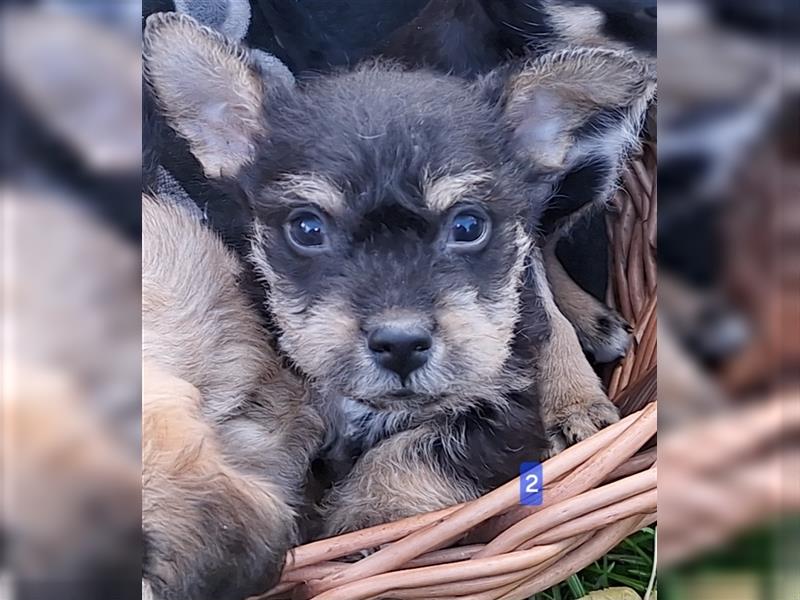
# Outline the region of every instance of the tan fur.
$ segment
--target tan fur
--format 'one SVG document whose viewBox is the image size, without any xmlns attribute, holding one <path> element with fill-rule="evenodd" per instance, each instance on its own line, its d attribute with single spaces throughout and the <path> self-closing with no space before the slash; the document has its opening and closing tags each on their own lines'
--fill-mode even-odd
<svg viewBox="0 0 800 600">
<path fill-rule="evenodd" d="M 440 301 L 441 308 L 437 311 L 436 316 L 445 344 L 463 353 L 462 359 L 467 360 L 469 364 L 465 369 L 479 378 L 492 376 L 500 370 L 510 354 L 511 334 L 516 315 L 517 293 L 512 296 L 505 307 L 496 307 L 491 313 L 485 303 L 479 299 L 477 290 L 468 288 L 449 292 Z"/>
<path fill-rule="evenodd" d="M 195 155 L 201 163 L 207 176 L 233 175 L 254 156 L 256 135 L 262 131 L 260 111 L 264 93 L 262 79 L 251 65 L 248 54 L 242 47 L 227 41 L 220 34 L 209 28 L 202 26 L 187 16 L 174 13 L 158 13 L 148 17 L 144 35 L 145 75 L 156 91 L 163 109 L 173 125 L 189 142 Z"/>
<path fill-rule="evenodd" d="M 506 286 L 493 299 L 479 298 L 476 290 L 469 288 L 448 291 L 438 299 L 434 315 L 439 326 L 440 343 L 434 345 L 428 363 L 430 367 L 411 374 L 414 386 L 439 400 L 429 406 L 413 406 L 416 413 L 430 417 L 437 412 L 449 414 L 460 402 L 462 407 L 497 396 L 498 389 L 525 387 L 521 375 L 512 381 L 502 366 L 510 354 L 514 328 L 518 317 L 519 297 L 525 257 L 531 244 L 529 237 L 519 228 L 517 232 L 518 251 L 514 267 L 510 272 Z M 373 358 L 362 338 L 361 324 L 341 298 L 323 298 L 309 308 L 297 301 L 304 296 L 284 280 L 275 277 L 263 248 L 262 228 L 256 227 L 251 256 L 258 272 L 270 284 L 269 299 L 270 310 L 282 327 L 281 346 L 306 374 L 337 373 L 343 361 L 351 361 L 361 366 L 353 371 L 360 375 L 345 382 L 335 381 L 338 392 L 372 402 L 376 408 L 400 410 L 403 403 L 394 398 L 385 407 L 382 399 L 370 391 L 388 375 L 375 367 Z M 449 364 L 459 364 L 460 375 L 456 381 L 443 381 L 436 371 L 447 370 Z M 319 379 L 314 382 L 324 390 L 332 381 Z M 404 314 L 403 319 L 420 317 L 415 314 Z"/>
<path fill-rule="evenodd" d="M 501 381 L 498 377 L 510 352 L 514 329 L 517 320 L 522 270 L 531 241 L 520 227 L 517 232 L 518 250 L 514 268 L 510 271 L 507 284 L 493 299 L 479 298 L 476 290 L 469 288 L 448 291 L 438 299 L 435 316 L 440 328 L 441 343 L 434 346 L 426 369 L 421 369 L 410 376 L 414 386 L 433 396 L 443 397 L 435 405 L 413 408 L 430 417 L 435 412 L 450 413 L 457 403 L 471 398 L 470 403 L 497 395 L 498 389 L 524 386 L 521 378 L 510 381 L 506 373 Z M 277 278 L 264 251 L 264 228 L 256 226 L 251 247 L 251 258 L 259 274 L 269 285 L 269 307 L 282 329 L 281 347 L 309 375 L 337 371 L 344 359 L 362 366 L 354 371 L 360 375 L 346 382 L 335 382 L 343 394 L 367 400 L 376 395 L 370 391 L 388 375 L 375 367 L 374 359 L 362 339 L 361 324 L 341 298 L 332 297 L 321 299 L 309 308 L 297 300 L 304 296 L 284 280 Z M 438 369 L 447 369 L 449 364 L 458 364 L 461 375 L 457 381 L 444 382 L 435 374 Z M 331 382 L 319 378 L 314 383 L 323 389 Z M 402 403 L 395 399 L 389 403 L 393 410 L 398 410 Z M 404 314 L 406 319 L 420 316 Z M 374 398 L 384 408 L 380 398 Z"/>
<path fill-rule="evenodd" d="M 294 507 L 298 505 L 311 454 L 321 441 L 321 418 L 308 406 L 305 385 L 278 362 L 253 309 L 237 286 L 241 265 L 213 233 L 168 199 L 142 198 L 142 354 L 145 365 L 143 373 L 143 526 L 150 548 L 144 574 L 159 595 L 202 594 L 215 592 L 195 587 L 217 569 L 229 569 L 231 583 L 255 594 L 278 575 L 286 549 L 297 542 Z M 234 560 L 233 551 L 247 554 Z"/>
<path fill-rule="evenodd" d="M 452 347 L 466 350 L 462 359 L 470 365 L 468 370 L 474 374 L 473 379 L 478 381 L 490 378 L 501 370 L 502 365 L 511 353 L 511 345 L 519 313 L 520 291 L 525 259 L 533 242 L 518 225 L 516 238 L 517 254 L 514 266 L 511 270 L 507 284 L 494 301 L 479 299 L 475 290 L 455 291 L 445 296 L 442 303 L 443 308 L 437 315 L 445 338 Z"/>
<path fill-rule="evenodd" d="M 169 536 L 169 546 L 176 553 L 172 560 L 156 561 L 148 566 L 147 578 L 170 582 L 186 575 L 180 570 L 190 568 L 195 552 L 217 541 L 208 536 L 204 521 L 210 518 L 224 524 L 227 529 L 239 528 L 244 536 L 251 527 L 255 535 L 265 535 L 259 542 L 266 545 L 287 546 L 295 540 L 294 513 L 287 503 L 284 491 L 271 483 L 247 476 L 231 466 L 223 457 L 223 451 L 212 428 L 202 417 L 202 399 L 198 390 L 187 382 L 170 375 L 158 367 L 146 362 L 143 366 L 142 446 L 142 521 L 146 534 L 157 532 Z"/>
<path fill-rule="evenodd" d="M 270 306 L 279 321 L 286 324 L 285 331 L 281 339 L 282 347 L 298 364 L 307 373 L 314 373 L 322 371 L 326 362 L 337 359 L 336 352 L 339 346 L 354 347 L 360 333 L 359 322 L 347 309 L 347 305 L 339 298 L 331 298 L 318 302 L 309 310 L 302 313 L 292 310 L 293 302 L 300 294 L 293 290 L 288 289 L 288 285 L 279 283 L 271 292 Z"/>
<path fill-rule="evenodd" d="M 438 212 L 444 212 L 459 201 L 469 197 L 469 193 L 479 186 L 489 181 L 491 177 L 487 171 L 468 171 L 455 175 L 448 175 L 437 177 L 431 174 L 426 178 L 423 192 L 426 204 L 432 210 Z"/>
<path fill-rule="evenodd" d="M 580 109 L 573 118 L 577 121 L 585 117 L 594 107 L 626 107 L 646 96 L 645 90 L 654 87 L 655 75 L 647 64 L 630 53 L 605 49 L 571 47 L 562 50 L 546 54 L 533 61 L 515 77 L 512 83 L 512 97 L 516 102 L 517 94 L 524 94 L 545 88 L 563 93 L 566 100 L 571 101 L 571 107 Z"/>
<path fill-rule="evenodd" d="M 303 381 L 283 367 L 268 341 L 254 309 L 238 288 L 241 264 L 224 246 L 218 237 L 176 205 L 144 197 L 142 208 L 142 357 L 157 363 L 170 373 L 191 383 L 201 391 L 203 416 L 219 426 L 230 427 L 232 417 L 249 415 L 254 410 L 249 402 L 256 398 L 260 415 L 270 419 L 276 435 L 275 450 L 285 452 L 285 446 L 302 446 L 306 454 L 310 452 L 321 429 L 319 418 L 308 406 L 308 392 Z M 310 441 L 300 443 L 296 439 L 299 435 Z"/>
<path fill-rule="evenodd" d="M 606 425 L 616 421 L 619 417 L 615 407 L 608 399 L 602 388 L 601 382 L 583 355 L 578 338 L 571 324 L 558 309 L 548 285 L 540 251 L 536 250 L 536 257 L 532 262 L 539 291 L 551 326 L 551 334 L 537 364 L 537 379 L 541 395 L 541 405 L 544 422 L 552 441 L 551 453 L 556 453 L 568 445 L 586 438 Z"/>
<path fill-rule="evenodd" d="M 257 278 L 263 283 L 271 287 L 277 283 L 277 277 L 271 266 L 265 250 L 269 240 L 269 230 L 258 219 L 252 222 L 252 230 L 251 232 L 249 260 L 254 266 Z"/>
<path fill-rule="evenodd" d="M 483 380 L 496 374 L 510 355 L 514 332 L 519 315 L 520 291 L 525 260 L 533 243 L 530 238 L 519 225 L 516 234 L 517 255 L 506 285 L 492 302 L 485 298 L 479 299 L 476 290 L 457 290 L 446 295 L 442 302 L 442 308 L 437 315 L 444 336 L 451 347 L 463 349 L 465 354 L 462 358 L 469 366 L 467 370 L 473 373 L 476 380 Z"/>
<path fill-rule="evenodd" d="M 192 383 L 203 392 L 205 413 L 215 420 L 237 407 L 258 384 L 263 374 L 274 375 L 279 371 L 278 359 L 269 348 L 255 312 L 238 289 L 237 280 L 242 267 L 237 260 L 223 245 L 221 240 L 177 206 L 145 197 L 142 206 L 142 356 L 161 363 L 166 370 Z"/>
<path fill-rule="evenodd" d="M 428 361 L 406 378 L 411 395 L 396 395 L 397 377 L 376 365 L 358 318 L 345 297 L 311 298 L 275 272 L 266 253 L 268 229 L 255 222 L 250 257 L 260 278 L 267 284 L 267 305 L 281 333 L 280 347 L 307 374 L 322 400 L 357 418 L 345 424 L 372 429 L 353 433 L 365 449 L 354 468 L 327 500 L 330 533 L 378 523 L 475 497 L 467 476 L 457 485 L 437 469 L 441 459 L 455 466 L 469 459 L 449 429 L 449 417 L 459 416 L 476 403 L 508 403 L 511 392 L 529 392 L 530 378 L 515 373 L 524 366 L 506 364 L 520 314 L 525 267 L 533 241 L 518 227 L 516 260 L 507 278 L 481 297 L 468 283 L 437 291 L 435 315 L 446 343 L 434 343 Z M 596 154 L 617 157 L 634 142 L 641 116 L 655 83 L 647 66 L 623 52 L 581 48 L 559 51 L 533 61 L 510 82 L 508 106 L 511 127 L 530 142 L 531 156 L 543 170 L 567 169 Z M 528 356 L 544 355 L 537 362 L 546 420 L 554 437 L 571 441 L 583 438 L 617 417 L 581 352 L 575 332 L 555 306 L 538 252 L 532 260 L 540 295 L 531 306 L 531 342 L 547 337 L 538 300 L 544 302 L 554 330 L 544 348 L 532 347 Z M 247 88 L 247 57 L 201 31 L 202 42 L 196 45 L 218 56 L 219 78 L 227 81 L 215 106 L 225 106 L 229 87 Z M 444 211 L 485 181 L 483 174 L 459 175 L 430 183 L 425 192 L 429 205 Z M 250 144 L 258 144 L 257 122 L 248 115 L 258 93 L 242 102 L 244 128 L 232 128 L 235 142 L 231 153 L 238 166 L 252 155 Z M 628 127 L 614 139 L 607 134 L 574 139 L 574 134 L 599 111 L 622 111 Z M 329 208 L 338 203 L 325 182 L 293 182 L 298 188 L 286 192 L 320 198 Z M 165 52 L 158 57 L 148 54 L 155 71 L 171 61 Z M 173 30 L 169 36 L 187 43 L 194 34 Z M 192 126 L 197 115 L 175 115 Z M 178 88 L 175 99 L 192 108 Z M 170 48 L 173 42 L 158 42 L 162 48 Z M 216 331 L 203 331 L 203 337 L 217 335 Z M 469 341 L 463 333 L 472 328 Z M 227 63 L 239 59 L 239 67 Z M 167 25 L 180 28 L 174 20 Z M 205 401 L 206 392 L 198 386 Z"/>
<path fill-rule="evenodd" d="M 602 29 L 605 23 L 605 17 L 601 11 L 589 5 L 581 6 L 570 4 L 565 5 L 556 1 L 544 2 L 543 6 L 562 42 L 571 45 L 613 47 L 623 47 L 621 43 L 615 43 L 613 39 L 603 34 Z"/>
<path fill-rule="evenodd" d="M 517 232 L 518 255 L 505 289 L 498 291 L 498 298 L 493 301 L 479 299 L 476 291 L 468 289 L 454 290 L 440 299 L 440 307 L 435 316 L 447 352 L 459 352 L 457 363 L 464 366 L 459 384 L 452 382 L 437 398 L 433 405 L 414 407 L 414 427 L 383 440 L 364 454 L 342 482 L 327 495 L 323 512 L 326 534 L 332 535 L 390 521 L 422 512 L 435 510 L 474 498 L 482 492 L 465 478 L 448 476 L 438 465 L 437 453 L 454 459 L 464 453 L 466 441 L 458 438 L 447 424 L 436 420 L 445 414 L 457 414 L 473 404 L 496 404 L 499 408 L 507 401 L 503 390 L 524 389 L 532 383 L 525 374 L 506 375 L 506 380 L 498 381 L 497 374 L 510 355 L 519 302 L 522 274 L 532 241 L 520 227 Z M 392 399 L 375 407 L 384 411 L 376 420 L 391 428 L 392 405 L 398 400 Z M 443 360 L 434 354 L 432 361 Z M 369 409 L 359 408 L 361 414 Z"/>
<path fill-rule="evenodd" d="M 446 433 L 425 426 L 421 426 L 393 436 L 374 447 L 359 461 L 343 483 L 335 487 L 327 499 L 324 513 L 326 533 L 330 535 L 351 531 L 421 513 L 433 511 L 475 498 L 480 492 L 460 479 L 450 478 L 437 467 L 434 457 L 433 443 L 442 443 L 456 447 L 459 441 L 449 439 Z"/>
<path fill-rule="evenodd" d="M 310 174 L 292 174 L 284 175 L 276 184 L 282 191 L 281 197 L 289 202 L 294 201 L 314 205 L 330 215 L 337 215 L 342 213 L 345 208 L 343 193 L 333 182 L 319 175 L 308 173 Z"/>
<path fill-rule="evenodd" d="M 630 344 L 630 327 L 618 313 L 601 302 L 580 287 L 568 274 L 556 256 L 555 249 L 558 237 L 554 236 L 543 249 L 544 263 L 548 280 L 558 309 L 569 321 L 575 329 L 581 344 L 584 349 L 592 353 L 597 362 L 609 362 L 624 355 Z M 602 322 L 607 324 L 604 328 Z"/>
</svg>

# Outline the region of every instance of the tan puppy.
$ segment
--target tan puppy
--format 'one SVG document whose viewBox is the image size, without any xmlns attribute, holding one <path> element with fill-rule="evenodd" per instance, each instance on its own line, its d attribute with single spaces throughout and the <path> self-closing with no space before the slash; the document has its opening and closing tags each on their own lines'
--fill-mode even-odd
<svg viewBox="0 0 800 600">
<path fill-rule="evenodd" d="M 240 265 L 216 237 L 187 212 L 163 199 L 142 198 L 143 437 L 142 522 L 145 539 L 144 577 L 155 596 L 164 599 L 242 598 L 266 590 L 279 575 L 287 549 L 297 542 L 296 510 L 299 506 L 310 457 L 320 441 L 320 421 L 305 404 L 306 392 L 302 382 L 281 366 L 270 347 L 255 313 L 237 287 Z"/>
</svg>

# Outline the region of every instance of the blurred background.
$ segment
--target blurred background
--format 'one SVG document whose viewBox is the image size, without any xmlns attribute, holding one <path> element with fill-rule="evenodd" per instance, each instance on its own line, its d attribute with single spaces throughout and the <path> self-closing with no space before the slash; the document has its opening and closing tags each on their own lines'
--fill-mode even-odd
<svg viewBox="0 0 800 600">
<path fill-rule="evenodd" d="M 663 598 L 800 599 L 800 385 L 800 53 L 800 1 L 662 0 L 658 6 L 659 283 L 660 495 L 658 533 L 658 589 Z M 140 596 L 140 365 L 139 198 L 141 153 L 140 4 L 126 1 L 52 1 L 4 3 L 0 17 L 4 52 L 0 72 L 4 140 L 0 176 L 2 384 L 0 467 L 2 485 L 0 598 L 132 598 Z"/>
<path fill-rule="evenodd" d="M 658 238 L 659 282 L 659 510 L 658 543 L 659 588 L 662 598 L 787 599 L 800 597 L 800 434 L 800 330 L 800 61 L 800 2 L 726 0 L 690 1 L 659 1 L 658 183 L 660 194 Z"/>
<path fill-rule="evenodd" d="M 0 196 L 2 376 L 0 468 L 3 498 L 0 526 L 2 553 L 0 597 L 22 599 L 113 599 L 140 597 L 140 224 L 141 104 L 140 19 L 138 3 L 121 1 L 5 3 L 0 12 L 3 46 L 0 86 L 3 126 Z"/>
</svg>

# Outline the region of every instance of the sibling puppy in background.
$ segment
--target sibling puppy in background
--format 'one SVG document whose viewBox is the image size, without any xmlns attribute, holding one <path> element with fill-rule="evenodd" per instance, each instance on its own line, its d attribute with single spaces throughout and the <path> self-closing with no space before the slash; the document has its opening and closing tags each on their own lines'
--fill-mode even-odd
<svg viewBox="0 0 800 600">
<path fill-rule="evenodd" d="M 257 314 L 237 287 L 242 265 L 215 235 L 170 199 L 142 198 L 142 354 L 144 359 L 142 421 L 142 525 L 145 545 L 143 571 L 145 581 L 158 599 L 241 599 L 269 588 L 279 573 L 287 550 L 299 541 L 297 515 L 303 501 L 303 489 L 311 457 L 321 441 L 321 421 L 308 405 L 304 383 L 281 365 L 264 336 Z"/>
<path fill-rule="evenodd" d="M 357 461 L 326 499 L 327 532 L 347 531 L 470 499 L 513 477 L 520 461 L 538 457 L 555 445 L 584 438 L 618 417 L 582 354 L 573 329 L 557 309 L 548 288 L 537 243 L 538 220 L 562 174 L 586 162 L 615 164 L 632 143 L 655 84 L 649 65 L 622 51 L 572 48 L 503 68 L 474 83 L 426 71 L 409 72 L 380 62 L 294 87 L 267 79 L 245 51 L 188 18 L 167 13 L 149 18 L 145 33 L 145 71 L 162 109 L 224 196 L 237 203 L 251 221 L 250 258 L 264 286 L 266 304 L 278 331 L 279 347 L 310 380 L 332 436 Z"/>
</svg>

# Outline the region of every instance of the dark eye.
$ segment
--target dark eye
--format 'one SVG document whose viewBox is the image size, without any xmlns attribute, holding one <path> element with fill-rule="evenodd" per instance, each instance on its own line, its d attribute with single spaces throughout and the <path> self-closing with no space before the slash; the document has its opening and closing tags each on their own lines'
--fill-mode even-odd
<svg viewBox="0 0 800 600">
<path fill-rule="evenodd" d="M 468 210 L 457 213 L 453 218 L 451 222 L 448 241 L 448 245 L 455 249 L 464 250 L 477 250 L 483 247 L 488 238 L 489 228 L 489 224 L 488 217 L 477 211 L 473 210 Z"/>
<path fill-rule="evenodd" d="M 286 225 L 286 230 L 287 236 L 290 242 L 297 250 L 302 252 L 313 251 L 324 249 L 327 245 L 327 239 L 325 221 L 323 217 L 317 213 L 309 210 L 299 210 L 292 213 L 289 218 Z"/>
</svg>

